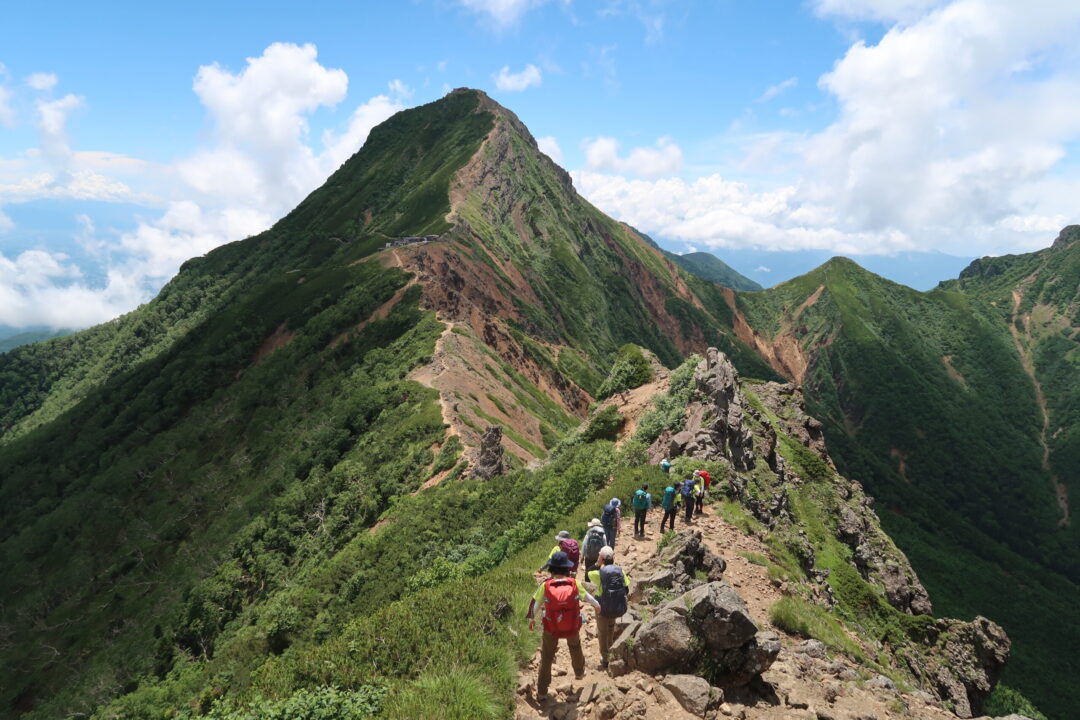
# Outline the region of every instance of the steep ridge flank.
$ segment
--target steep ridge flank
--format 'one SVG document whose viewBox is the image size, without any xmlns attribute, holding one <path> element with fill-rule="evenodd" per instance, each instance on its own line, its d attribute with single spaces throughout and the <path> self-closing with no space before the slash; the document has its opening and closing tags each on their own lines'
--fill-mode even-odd
<svg viewBox="0 0 1080 720">
<path fill-rule="evenodd" d="M 1061 515 L 1039 437 L 1046 421 L 1009 328 L 1013 303 L 1011 292 L 1038 269 L 1038 274 L 1023 295 L 1019 316 L 1030 307 L 1033 334 L 1042 340 L 1032 351 L 1047 404 L 1061 409 L 1048 426 L 1051 447 L 1050 469 L 1068 485 L 1066 463 L 1054 463 L 1055 447 L 1070 458 L 1073 421 L 1066 406 L 1080 380 L 1072 358 L 1078 276 L 1073 279 L 1077 244 L 1061 241 L 1052 248 L 1030 255 L 979 260 L 960 278 L 924 294 L 882 279 L 846 260 L 836 259 L 801 277 L 762 292 L 734 294 L 735 303 L 750 328 L 767 341 L 786 330 L 794 336 L 808 362 L 802 385 L 813 414 L 820 418 L 840 471 L 860 478 L 882 503 L 884 525 L 914 561 L 929 589 L 950 613 L 987 615 L 1002 623 L 1017 643 L 1007 680 L 1055 711 L 1065 677 L 1056 659 L 1070 642 L 1080 641 L 1080 614 L 1060 601 L 1061 593 L 1076 593 L 1080 559 L 1072 528 L 1059 526 Z M 1032 613 L 1031 594 L 1040 598 Z"/>
<path fill-rule="evenodd" d="M 631 612 L 619 622 L 608 671 L 597 670 L 596 638 L 590 624 L 583 630 L 588 669 L 582 681 L 571 680 L 564 650 L 557 659 L 553 698 L 543 702 L 535 696 L 536 655 L 520 676 L 516 717 L 653 718 L 688 716 L 766 718 L 814 716 L 968 718 L 979 714 L 1009 653 L 1009 640 L 998 626 L 982 617 L 970 623 L 930 617 L 930 601 L 906 558 L 885 535 L 861 486 L 835 473 L 822 441 L 819 424 L 807 415 L 799 391 L 789 384 L 742 382 L 724 355 L 711 348 L 693 372 L 694 391 L 676 435 L 664 432 L 649 451 L 673 459 L 675 477 L 683 477 L 692 469 L 707 467 L 715 479 L 709 507 L 688 527 L 679 513 L 679 534 L 660 535 L 654 511 L 644 536 L 632 536 L 628 517 L 617 546 L 618 561 L 632 577 Z"/>
<path fill-rule="evenodd" d="M 404 268 L 413 273 L 424 289 L 424 305 L 457 328 L 455 337 L 443 336 L 431 371 L 416 375 L 440 390 L 445 412 L 468 447 L 475 447 L 482 429 L 493 422 L 506 425 L 506 447 L 523 461 L 541 458 L 584 414 L 618 347 L 630 341 L 654 351 L 668 366 L 709 342 L 723 342 L 750 369 L 770 374 L 765 366 L 708 313 L 681 271 L 633 230 L 604 216 L 576 193 L 567 173 L 538 151 L 535 140 L 517 117 L 479 92 L 458 90 L 477 98 L 477 111 L 493 115 L 492 128 L 470 160 L 454 176 L 449 188 L 450 210 L 445 219 L 451 227 L 435 241 L 393 249 Z M 482 375 L 484 392 L 462 392 L 460 388 L 474 385 Z"/>
</svg>

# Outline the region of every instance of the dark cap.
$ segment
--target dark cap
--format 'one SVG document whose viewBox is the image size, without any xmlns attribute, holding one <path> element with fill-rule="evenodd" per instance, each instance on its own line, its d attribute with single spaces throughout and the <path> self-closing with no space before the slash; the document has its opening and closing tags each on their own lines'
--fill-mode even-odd
<svg viewBox="0 0 1080 720">
<path fill-rule="evenodd" d="M 548 562 L 549 569 L 556 570 L 568 570 L 573 568 L 574 566 L 566 552 L 558 551 L 551 556 Z"/>
</svg>

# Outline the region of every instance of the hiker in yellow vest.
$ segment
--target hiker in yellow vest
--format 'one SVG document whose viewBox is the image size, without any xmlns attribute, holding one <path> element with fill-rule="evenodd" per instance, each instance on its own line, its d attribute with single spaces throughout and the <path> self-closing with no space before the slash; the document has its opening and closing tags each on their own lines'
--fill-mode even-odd
<svg viewBox="0 0 1080 720">
<path fill-rule="evenodd" d="M 606 545 L 599 553 L 600 569 L 587 573 L 587 580 L 596 587 L 600 606 L 597 615 L 597 630 L 601 660 L 601 668 L 607 668 L 609 651 L 614 639 L 614 632 L 616 620 L 626 613 L 630 582 L 626 573 L 622 568 L 614 564 L 614 550 Z"/>
<path fill-rule="evenodd" d="M 583 679 L 585 670 L 585 660 L 581 647 L 579 631 L 583 622 L 581 602 L 585 601 L 598 610 L 600 606 L 596 599 L 587 592 L 582 582 L 571 576 L 573 565 L 565 552 L 555 552 L 546 564 L 551 575 L 539 587 L 531 599 L 527 614 L 530 631 L 535 629 L 535 608 L 540 607 L 543 633 L 542 637 L 540 665 L 538 670 L 536 699 L 541 702 L 547 699 L 547 693 L 551 678 L 551 668 L 560 638 L 566 639 L 576 679 Z"/>
</svg>

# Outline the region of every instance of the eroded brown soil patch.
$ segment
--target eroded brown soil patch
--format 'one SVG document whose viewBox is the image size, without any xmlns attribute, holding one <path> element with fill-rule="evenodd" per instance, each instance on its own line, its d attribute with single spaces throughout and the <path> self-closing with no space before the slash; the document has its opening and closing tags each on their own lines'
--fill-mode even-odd
<svg viewBox="0 0 1080 720">
<path fill-rule="evenodd" d="M 282 322 L 262 343 L 253 356 L 250 364 L 253 366 L 257 365 L 275 351 L 289 344 L 295 338 L 295 333 L 286 329 L 286 323 Z"/>
</svg>

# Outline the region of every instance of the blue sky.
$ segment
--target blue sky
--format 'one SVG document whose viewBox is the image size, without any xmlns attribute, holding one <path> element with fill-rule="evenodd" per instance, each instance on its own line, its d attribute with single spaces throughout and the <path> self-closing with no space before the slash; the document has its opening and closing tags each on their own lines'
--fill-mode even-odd
<svg viewBox="0 0 1080 720">
<path fill-rule="evenodd" d="M 397 110 L 436 99 L 454 86 L 478 87 L 517 113 L 551 156 L 572 172 L 578 190 L 605 211 L 640 228 L 674 250 L 711 250 L 721 257 L 753 258 L 755 266 L 739 268 L 767 286 L 781 278 L 768 268 L 769 253 L 794 253 L 794 258 L 846 254 L 908 282 L 903 266 L 951 275 L 958 261 L 940 262 L 943 254 L 966 257 L 1043 248 L 1080 213 L 1075 145 L 1080 132 L 1080 64 L 1074 43 L 1080 12 L 1063 3 L 992 0 L 811 0 L 796 2 L 611 0 L 416 0 L 390 3 L 188 3 L 170 8 L 150 3 L 19 5 L 5 9 L 0 78 L 0 325 L 84 326 L 117 316 L 151 297 L 186 258 L 265 228 L 317 185 L 361 144 L 371 126 Z"/>
</svg>

